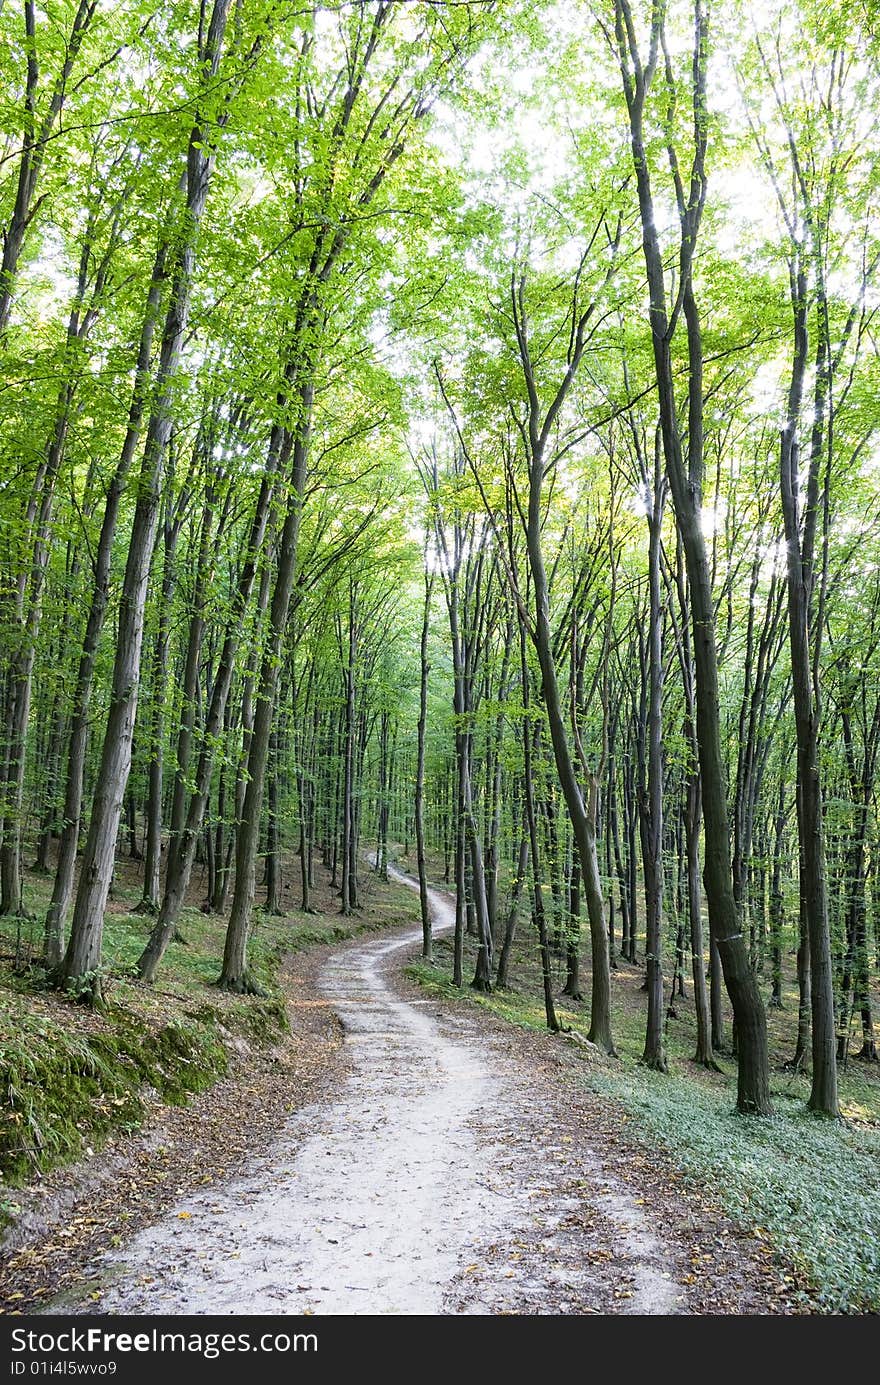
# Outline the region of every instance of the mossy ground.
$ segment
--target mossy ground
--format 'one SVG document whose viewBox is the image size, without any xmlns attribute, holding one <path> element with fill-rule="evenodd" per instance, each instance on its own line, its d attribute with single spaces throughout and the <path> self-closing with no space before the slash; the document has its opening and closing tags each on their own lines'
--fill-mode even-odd
<svg viewBox="0 0 880 1385">
<path fill-rule="evenodd" d="M 880 1311 L 880 1069 L 850 1056 L 839 1072 L 843 1122 L 815 1118 L 806 1110 L 809 1076 L 785 1070 L 795 1046 L 797 995 L 792 956 L 788 956 L 782 1010 L 768 1009 L 774 1117 L 766 1119 L 744 1118 L 735 1112 L 736 1064 L 730 1053 L 719 1055 L 721 1072 L 711 1072 L 693 1065 L 696 1031 L 689 972 L 685 998 L 678 997 L 664 1028 L 670 1073 L 661 1076 L 639 1064 L 644 1044 L 645 998 L 642 992 L 643 967 L 621 963 L 613 976 L 614 1035 L 618 1058 L 609 1060 L 573 1045 L 584 1058 L 582 1080 L 619 1104 L 628 1137 L 650 1148 L 660 1145 L 693 1184 L 710 1193 L 733 1219 L 774 1246 L 790 1270 L 794 1288 L 822 1310 L 833 1312 Z M 435 941 L 435 965 L 413 964 L 408 973 L 436 995 L 486 1009 L 512 1024 L 539 1031 L 546 1025 L 535 935 L 524 919 L 514 951 L 510 990 L 483 994 L 469 988 L 477 954 L 469 938 L 466 947 L 465 986 L 460 991 L 451 984 L 452 947 L 448 936 Z M 585 1035 L 589 1024 L 589 969 L 587 960 L 582 973 L 583 1003 L 559 995 L 565 976 L 563 957 L 554 957 L 554 987 L 559 1021 Z"/>
<path fill-rule="evenodd" d="M 277 984 L 278 961 L 289 953 L 412 920 L 412 896 L 404 887 L 380 882 L 364 868 L 364 911 L 348 919 L 340 916 L 336 899 L 324 880 L 315 890 L 315 915 L 291 908 L 281 917 L 257 911 L 249 949 L 253 974 L 266 993 L 265 997 L 229 995 L 215 988 L 227 919 L 205 913 L 193 903 L 181 913 L 180 941 L 171 942 L 154 986 L 144 986 L 133 977 L 132 968 L 149 934 L 153 919 L 134 911 L 140 896 L 135 864 L 124 864 L 106 915 L 102 986 L 106 1004 L 98 1012 L 50 989 L 39 961 L 43 924 L 51 883 L 45 876 L 26 875 L 25 918 L 0 918 L 0 1226 L 16 1214 L 15 1188 L 54 1166 L 93 1151 L 113 1132 L 133 1129 L 145 1119 L 150 1102 L 179 1103 L 211 1086 L 226 1072 L 235 1040 L 261 1045 L 275 1043 L 287 1027 L 286 1009 Z"/>
</svg>

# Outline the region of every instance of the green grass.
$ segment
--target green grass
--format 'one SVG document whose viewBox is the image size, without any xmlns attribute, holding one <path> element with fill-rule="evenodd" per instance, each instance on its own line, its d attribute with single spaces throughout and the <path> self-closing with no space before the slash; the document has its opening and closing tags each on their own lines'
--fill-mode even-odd
<svg viewBox="0 0 880 1385">
<path fill-rule="evenodd" d="M 486 992 L 473 991 L 466 985 L 462 991 L 453 985 L 450 971 L 439 965 L 430 965 L 418 960 L 406 967 L 405 972 L 430 994 L 446 999 L 467 1002 L 496 1014 L 502 1018 L 523 1028 L 540 1031 L 546 1031 L 546 1021 L 543 1001 L 520 991 L 513 990 Z M 562 1025 L 580 1028 L 583 1017 L 556 1001 L 555 1007 L 558 1020 Z M 445 939 L 434 943 L 435 956 L 440 960 L 450 947 Z"/>
<path fill-rule="evenodd" d="M 734 1221 L 765 1238 L 792 1270 L 791 1296 L 826 1312 L 880 1312 L 880 1104 L 876 1072 L 852 1060 L 841 1076 L 841 1102 L 849 1119 L 841 1123 L 814 1117 L 806 1110 L 807 1078 L 781 1071 L 782 1058 L 791 1051 L 796 1011 L 791 995 L 787 1012 L 772 1012 L 774 1117 L 757 1119 L 735 1112 L 735 1064 L 728 1057 L 717 1074 L 692 1066 L 694 1026 L 689 1002 L 678 1002 L 679 1017 L 666 1024 L 670 1074 L 653 1074 L 639 1064 L 644 1040 L 644 997 L 639 991 L 641 971 L 629 967 L 614 976 L 614 1031 L 618 1059 L 584 1058 L 583 1050 L 571 1048 L 583 1062 L 580 1080 L 627 1112 L 627 1138 L 664 1151 L 695 1187 L 710 1196 Z M 533 941 L 527 934 L 518 945 L 512 990 L 487 994 L 452 986 L 450 941 L 437 940 L 435 965 L 413 964 L 407 972 L 432 994 L 490 1011 L 508 1022 L 537 1031 L 546 1027 Z M 559 1021 L 586 1033 L 588 1007 L 568 1002 L 557 1005 Z"/>
</svg>

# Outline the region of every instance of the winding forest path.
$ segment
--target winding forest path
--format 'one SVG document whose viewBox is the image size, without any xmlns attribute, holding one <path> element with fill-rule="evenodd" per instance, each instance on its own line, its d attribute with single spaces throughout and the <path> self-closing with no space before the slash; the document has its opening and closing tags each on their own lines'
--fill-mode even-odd
<svg viewBox="0 0 880 1385">
<path fill-rule="evenodd" d="M 633 1191 L 603 1170 L 600 1158 L 568 1131 L 569 1114 L 557 1082 L 546 1083 L 517 1053 L 517 1044 L 466 1015 L 450 1014 L 432 1000 L 403 998 L 393 975 L 401 952 L 421 938 L 415 930 L 346 948 L 326 960 L 318 985 L 345 1027 L 349 1064 L 342 1087 L 329 1102 L 301 1108 L 246 1175 L 194 1194 L 110 1259 L 102 1313 L 383 1314 L 618 1312 L 665 1314 L 688 1310 L 670 1250 L 655 1237 Z M 436 929 L 451 927 L 454 913 L 446 897 L 430 892 Z"/>
</svg>

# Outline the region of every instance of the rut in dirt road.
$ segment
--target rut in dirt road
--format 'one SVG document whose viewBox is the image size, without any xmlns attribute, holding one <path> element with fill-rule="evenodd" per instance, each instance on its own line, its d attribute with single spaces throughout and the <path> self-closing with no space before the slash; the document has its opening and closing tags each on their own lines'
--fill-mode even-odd
<svg viewBox="0 0 880 1385">
<path fill-rule="evenodd" d="M 388 975 L 398 956 L 421 936 L 415 931 L 343 950 L 326 962 L 319 986 L 345 1026 L 350 1068 L 336 1100 L 300 1109 L 247 1175 L 198 1192 L 113 1257 L 100 1310 L 107 1313 L 366 1314 L 623 1311 L 654 1314 L 682 1311 L 683 1292 L 674 1281 L 666 1251 L 650 1234 L 635 1200 L 604 1174 L 588 1151 L 574 1152 L 555 1141 L 552 1110 L 536 1108 L 533 1074 L 519 1071 L 497 1038 L 484 1036 L 475 1018 L 447 1018 L 432 1001 L 399 999 Z M 453 909 L 440 893 L 430 892 L 437 930 L 451 926 Z M 604 1227 L 603 1250 L 596 1240 L 596 1218 Z"/>
</svg>

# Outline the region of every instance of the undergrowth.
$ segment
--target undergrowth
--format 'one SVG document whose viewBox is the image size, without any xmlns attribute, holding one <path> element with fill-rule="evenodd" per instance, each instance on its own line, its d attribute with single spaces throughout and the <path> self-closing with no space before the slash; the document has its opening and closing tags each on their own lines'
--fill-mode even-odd
<svg viewBox="0 0 880 1385">
<path fill-rule="evenodd" d="M 633 1066 L 617 1071 L 590 1072 L 589 1083 L 595 1090 L 615 1097 L 640 1122 L 636 1137 L 649 1144 L 659 1139 L 685 1173 L 702 1187 L 708 1185 L 730 1216 L 767 1236 L 809 1288 L 811 1297 L 827 1312 L 880 1311 L 880 1133 L 812 1116 L 798 1097 L 774 1091 L 775 1114 L 768 1118 L 744 1117 L 733 1111 L 728 1093 L 678 1073 L 662 1077 Z"/>
<path fill-rule="evenodd" d="M 638 1064 L 644 1033 L 642 1013 L 615 1013 L 615 1036 L 620 1056 L 619 1060 L 584 1059 L 583 1078 L 592 1089 L 617 1101 L 633 1118 L 626 1135 L 651 1148 L 660 1145 L 694 1185 L 712 1196 L 733 1220 L 768 1242 L 790 1269 L 791 1296 L 828 1313 L 880 1312 L 880 1130 L 815 1117 L 806 1110 L 804 1081 L 777 1074 L 773 1092 L 775 1115 L 769 1118 L 742 1117 L 734 1110 L 734 1073 L 710 1074 L 689 1065 L 677 1041 L 671 1044 L 671 1071 L 667 1076 L 650 1072 Z M 455 987 L 445 966 L 447 945 L 439 943 L 440 965 L 412 964 L 406 972 L 432 995 L 485 1008 L 508 1022 L 532 1030 L 545 1030 L 543 1004 L 534 991 L 517 989 L 486 994 Z M 585 1014 L 558 1007 L 561 1024 L 586 1030 Z M 855 1091 L 862 1096 L 860 1075 L 854 1074 Z M 844 1109 L 859 1108 L 850 1099 Z"/>
</svg>

